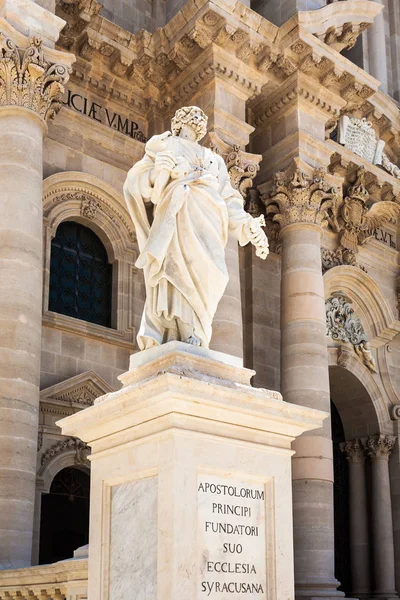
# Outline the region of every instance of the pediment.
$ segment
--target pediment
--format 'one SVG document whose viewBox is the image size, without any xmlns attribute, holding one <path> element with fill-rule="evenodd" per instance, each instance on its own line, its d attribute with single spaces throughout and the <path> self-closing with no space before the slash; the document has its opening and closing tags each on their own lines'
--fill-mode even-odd
<svg viewBox="0 0 400 600">
<path fill-rule="evenodd" d="M 91 370 L 70 378 L 40 391 L 40 401 L 43 402 L 65 402 L 78 404 L 83 407 L 92 405 L 95 399 L 110 392 L 115 391 L 103 378 L 98 375 L 95 371 Z"/>
</svg>

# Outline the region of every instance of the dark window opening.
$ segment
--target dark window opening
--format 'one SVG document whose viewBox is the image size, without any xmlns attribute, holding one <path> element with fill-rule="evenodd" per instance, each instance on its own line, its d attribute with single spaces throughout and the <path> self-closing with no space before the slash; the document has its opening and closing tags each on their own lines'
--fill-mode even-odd
<svg viewBox="0 0 400 600">
<path fill-rule="evenodd" d="M 88 228 L 75 222 L 66 221 L 60 224 L 51 245 L 49 304 L 49 310 L 103 326 L 111 327 L 112 266 L 108 261 L 106 249 L 96 234 Z"/>
<path fill-rule="evenodd" d="M 85 472 L 72 467 L 67 467 L 59 472 L 55 477 L 50 488 L 50 493 L 42 495 L 41 511 L 39 564 L 47 564 L 71 558 L 76 549 L 88 543 L 89 523 L 90 476 Z"/>
</svg>

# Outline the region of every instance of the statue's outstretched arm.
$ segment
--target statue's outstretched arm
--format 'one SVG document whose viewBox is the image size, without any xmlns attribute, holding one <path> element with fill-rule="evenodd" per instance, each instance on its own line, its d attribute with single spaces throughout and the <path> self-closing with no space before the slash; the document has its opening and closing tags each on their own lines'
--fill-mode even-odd
<svg viewBox="0 0 400 600">
<path fill-rule="evenodd" d="M 227 205 L 229 221 L 229 233 L 236 238 L 241 246 L 251 243 L 256 247 L 256 255 L 264 260 L 269 252 L 269 248 L 267 236 L 262 228 L 265 224 L 264 217 L 254 218 L 244 210 L 244 202 L 240 192 L 232 187 L 226 166 L 222 158 L 218 156 L 219 162 L 219 170 L 220 188 L 221 194 Z"/>
</svg>

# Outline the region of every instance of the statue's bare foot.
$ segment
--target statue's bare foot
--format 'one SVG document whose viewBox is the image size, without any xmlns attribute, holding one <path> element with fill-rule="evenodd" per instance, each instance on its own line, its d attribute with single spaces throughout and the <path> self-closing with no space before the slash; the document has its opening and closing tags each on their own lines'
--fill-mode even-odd
<svg viewBox="0 0 400 600">
<path fill-rule="evenodd" d="M 201 341 L 197 336 L 193 335 L 192 335 L 183 341 L 186 343 L 195 346 L 201 346 Z"/>
</svg>

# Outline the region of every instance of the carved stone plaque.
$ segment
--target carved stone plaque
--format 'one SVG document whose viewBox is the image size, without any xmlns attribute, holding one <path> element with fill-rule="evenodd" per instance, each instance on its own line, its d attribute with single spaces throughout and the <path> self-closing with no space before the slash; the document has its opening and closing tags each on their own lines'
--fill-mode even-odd
<svg viewBox="0 0 400 600">
<path fill-rule="evenodd" d="M 198 599 L 223 600 L 230 598 L 242 598 L 246 600 L 260 600 L 266 597 L 265 486 L 262 484 L 201 474 L 198 478 L 198 540 L 199 564 Z"/>
</svg>

